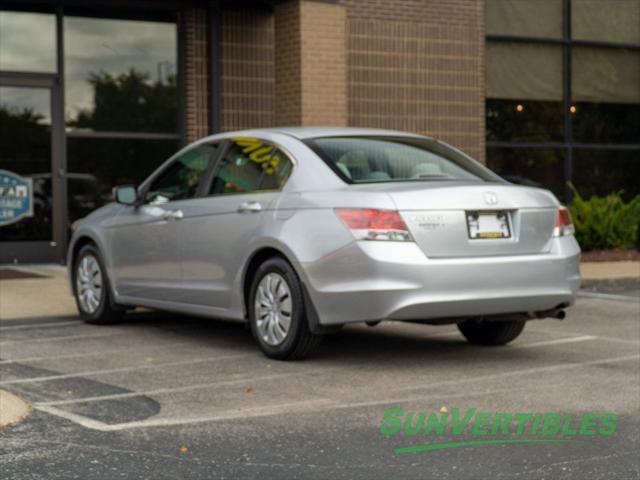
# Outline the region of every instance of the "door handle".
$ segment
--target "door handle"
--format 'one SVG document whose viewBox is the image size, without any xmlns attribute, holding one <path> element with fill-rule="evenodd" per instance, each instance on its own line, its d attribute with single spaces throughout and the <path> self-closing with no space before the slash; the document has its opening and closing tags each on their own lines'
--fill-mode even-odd
<svg viewBox="0 0 640 480">
<path fill-rule="evenodd" d="M 184 216 L 183 212 L 180 210 L 165 210 L 163 214 L 163 219 L 167 220 L 171 219 L 178 220 L 183 218 Z"/>
<path fill-rule="evenodd" d="M 262 207 L 260 203 L 255 201 L 247 201 L 249 202 L 244 202 L 239 205 L 237 210 L 241 213 L 256 213 L 262 211 Z"/>
</svg>

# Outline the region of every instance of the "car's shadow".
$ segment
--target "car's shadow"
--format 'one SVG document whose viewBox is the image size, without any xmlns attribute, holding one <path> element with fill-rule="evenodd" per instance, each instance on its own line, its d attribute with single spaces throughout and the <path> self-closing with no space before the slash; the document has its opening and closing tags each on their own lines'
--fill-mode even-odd
<svg viewBox="0 0 640 480">
<path fill-rule="evenodd" d="M 334 333 L 326 335 L 319 349 L 305 361 L 314 363 L 333 364 L 348 362 L 366 363 L 383 358 L 390 363 L 440 361 L 464 359 L 471 361 L 481 356 L 483 361 L 518 359 L 536 358 L 536 353 L 531 350 L 517 348 L 517 341 L 512 345 L 504 347 L 481 347 L 469 344 L 453 326 L 444 327 L 393 322 L 384 322 L 379 326 L 374 328 L 359 324 L 349 325 Z M 240 352 L 260 352 L 246 324 L 162 312 L 142 311 L 127 314 L 120 325 L 124 327 L 134 326 L 138 329 L 154 331 L 160 334 L 170 333 L 179 343 L 189 343 L 200 346 L 222 347 L 227 351 L 236 349 Z"/>
</svg>

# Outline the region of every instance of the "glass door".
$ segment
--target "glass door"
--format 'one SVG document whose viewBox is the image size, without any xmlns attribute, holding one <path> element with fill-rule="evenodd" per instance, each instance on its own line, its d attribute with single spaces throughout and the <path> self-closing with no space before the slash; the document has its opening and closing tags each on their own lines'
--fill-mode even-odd
<svg viewBox="0 0 640 480">
<path fill-rule="evenodd" d="M 58 226 L 64 219 L 59 210 L 61 189 L 59 176 L 54 172 L 53 157 L 52 86 L 47 78 L 31 79 L 27 77 L 12 81 L 0 78 L 0 264 L 60 261 L 59 234 L 61 230 Z"/>
</svg>

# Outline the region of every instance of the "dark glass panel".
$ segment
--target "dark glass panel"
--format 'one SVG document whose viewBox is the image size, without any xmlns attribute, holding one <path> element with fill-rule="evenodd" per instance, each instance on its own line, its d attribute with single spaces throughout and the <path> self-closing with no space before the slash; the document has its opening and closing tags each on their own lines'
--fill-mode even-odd
<svg viewBox="0 0 640 480">
<path fill-rule="evenodd" d="M 172 23 L 71 17 L 65 17 L 65 79 L 67 127 L 73 129 L 100 131 L 177 132 L 177 93 L 176 82 L 177 48 L 176 25 Z"/>
<path fill-rule="evenodd" d="M 486 104 L 486 118 L 487 140 L 492 141 L 550 142 L 563 140 L 563 125 L 562 104 L 558 102 L 552 102 L 487 99 Z"/>
<path fill-rule="evenodd" d="M 587 198 L 593 195 L 603 196 L 624 189 L 624 197 L 628 200 L 640 194 L 640 150 L 591 150 L 575 149 L 573 156 L 573 183 L 581 195 Z"/>
<path fill-rule="evenodd" d="M 573 137 L 575 142 L 590 143 L 631 143 L 640 144 L 640 104 L 595 103 L 579 102 L 571 109 L 573 118 Z"/>
<path fill-rule="evenodd" d="M 54 15 L 37 13 L 0 11 L 0 70 L 11 71 L 56 72 L 56 20 Z"/>
<path fill-rule="evenodd" d="M 34 215 L 9 225 L 0 226 L 0 241 L 44 241 L 52 239 L 52 210 L 50 92 L 46 89 L 0 87 L 0 169 L 9 171 L 24 177 L 31 178 L 33 182 L 33 199 Z"/>
<path fill-rule="evenodd" d="M 177 140 L 148 140 L 67 138 L 69 222 L 87 215 L 93 210 L 112 200 L 112 188 L 117 185 L 128 184 L 139 184 L 163 162 L 180 148 Z"/>
<path fill-rule="evenodd" d="M 498 148 L 497 148 L 488 148 L 487 153 L 487 166 L 504 178 L 514 183 L 550 189 L 560 200 L 564 197 L 564 189 L 565 185 L 563 152 L 559 149 Z"/>
</svg>

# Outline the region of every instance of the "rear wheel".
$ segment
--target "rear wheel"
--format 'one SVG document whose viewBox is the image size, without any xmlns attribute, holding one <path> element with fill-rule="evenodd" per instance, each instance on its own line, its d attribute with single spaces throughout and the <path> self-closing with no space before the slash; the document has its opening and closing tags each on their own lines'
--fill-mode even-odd
<svg viewBox="0 0 640 480">
<path fill-rule="evenodd" d="M 109 283 L 98 248 L 92 244 L 87 244 L 80 249 L 74 263 L 74 290 L 76 303 L 80 316 L 85 322 L 95 324 L 112 324 L 120 321 L 124 312 L 112 303 Z"/>
<path fill-rule="evenodd" d="M 496 346 L 506 344 L 516 339 L 522 332 L 525 325 L 525 321 L 513 320 L 486 321 L 472 319 L 457 324 L 459 330 L 470 343 L 480 345 Z"/>
<path fill-rule="evenodd" d="M 304 358 L 314 351 L 321 342 L 321 336 L 311 333 L 306 316 L 301 284 L 295 272 L 288 262 L 280 257 L 274 257 L 265 261 L 257 270 L 253 279 L 248 303 L 249 321 L 252 333 L 264 354 L 271 358 L 292 360 Z"/>
</svg>

